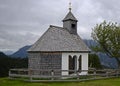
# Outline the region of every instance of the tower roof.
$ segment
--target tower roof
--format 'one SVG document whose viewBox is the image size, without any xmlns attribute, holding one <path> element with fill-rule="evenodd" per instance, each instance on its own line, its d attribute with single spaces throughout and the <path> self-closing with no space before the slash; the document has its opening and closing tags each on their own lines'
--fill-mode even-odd
<svg viewBox="0 0 120 86">
<path fill-rule="evenodd" d="M 70 10 L 69 13 L 65 16 L 66 17 L 62 20 L 65 21 L 69 20 L 78 21 L 74 16 L 72 12 Z"/>
</svg>

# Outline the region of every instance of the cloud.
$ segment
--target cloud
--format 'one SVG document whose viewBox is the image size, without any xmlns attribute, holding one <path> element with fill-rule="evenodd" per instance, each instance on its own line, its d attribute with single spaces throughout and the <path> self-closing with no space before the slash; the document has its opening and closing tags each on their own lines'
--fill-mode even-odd
<svg viewBox="0 0 120 86">
<path fill-rule="evenodd" d="M 64 18 L 68 11 L 68 5 L 69 1 L 67 0 L 0 0 L 0 50 L 5 50 L 12 49 L 16 50 L 21 47 L 25 45 L 33 44 L 48 28 L 50 24 L 60 26 L 62 26 L 62 19 Z M 101 22 L 104 20 L 116 22 L 120 23 L 120 10 L 119 5 L 120 7 L 120 1 L 116 0 L 72 0 L 72 11 L 74 15 L 75 15 L 79 22 L 78 23 L 78 34 L 83 38 L 88 39 L 92 38 L 90 36 L 92 30 L 91 30 L 96 24 Z"/>
<path fill-rule="evenodd" d="M 104 20 L 113 21 L 120 22 L 119 17 L 120 19 L 120 12 L 119 9 L 120 11 L 119 4 L 120 6 L 120 1 L 116 0 L 110 0 L 112 1 L 106 0 L 99 0 L 95 1 L 97 0 L 92 0 L 96 3 L 99 4 L 99 9 L 98 13 Z"/>
</svg>

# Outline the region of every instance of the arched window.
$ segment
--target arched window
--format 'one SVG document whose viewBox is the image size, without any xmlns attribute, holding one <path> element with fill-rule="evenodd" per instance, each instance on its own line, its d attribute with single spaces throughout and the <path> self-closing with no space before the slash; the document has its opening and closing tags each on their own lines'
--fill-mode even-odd
<svg viewBox="0 0 120 86">
<path fill-rule="evenodd" d="M 83 70 L 81 69 L 82 67 L 81 68 L 82 64 L 82 55 L 80 55 L 79 58 L 79 70 Z"/>
<path fill-rule="evenodd" d="M 73 70 L 73 60 L 71 55 L 69 55 L 69 73 L 70 75 L 72 72 L 70 70 Z"/>
<path fill-rule="evenodd" d="M 75 54 L 73 57 L 73 70 L 77 70 L 77 56 Z"/>
</svg>

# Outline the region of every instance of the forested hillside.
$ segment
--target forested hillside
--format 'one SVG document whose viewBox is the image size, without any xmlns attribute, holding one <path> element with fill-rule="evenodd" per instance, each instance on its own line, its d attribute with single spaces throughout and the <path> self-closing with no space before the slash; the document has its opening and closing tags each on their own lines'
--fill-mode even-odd
<svg viewBox="0 0 120 86">
<path fill-rule="evenodd" d="M 0 52 L 0 77 L 4 77 L 9 75 L 8 74 L 9 69 L 14 68 L 27 68 L 28 63 L 28 59 L 26 58 L 13 58 L 5 55 L 4 53 Z"/>
</svg>

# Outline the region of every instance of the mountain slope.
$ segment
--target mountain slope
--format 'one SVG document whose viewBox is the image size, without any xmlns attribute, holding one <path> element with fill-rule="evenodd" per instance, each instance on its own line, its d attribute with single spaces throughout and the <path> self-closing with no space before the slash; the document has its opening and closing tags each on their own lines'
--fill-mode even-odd
<svg viewBox="0 0 120 86">
<path fill-rule="evenodd" d="M 5 57 L 9 57 L 7 56 L 2 52 L 0 52 L 0 58 Z"/>
<path fill-rule="evenodd" d="M 98 52 L 97 54 L 99 57 L 101 64 L 109 68 L 117 68 L 117 60 L 116 62 L 115 58 L 111 58 L 104 53 Z M 89 48 L 92 46 L 96 46 L 97 44 L 95 41 L 91 40 L 84 40 L 84 41 Z M 90 52 L 93 53 L 93 51 Z"/>
<path fill-rule="evenodd" d="M 25 46 L 19 49 L 18 51 L 11 55 L 11 57 L 18 57 L 23 58 L 27 57 L 27 50 L 32 46 L 30 45 L 26 46 Z"/>
<path fill-rule="evenodd" d="M 9 50 L 7 51 L 3 51 L 5 55 L 9 55 L 8 56 L 13 54 L 15 52 L 11 50 L 12 51 Z"/>
</svg>

